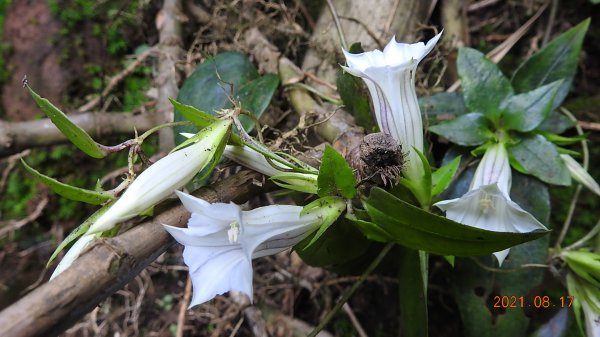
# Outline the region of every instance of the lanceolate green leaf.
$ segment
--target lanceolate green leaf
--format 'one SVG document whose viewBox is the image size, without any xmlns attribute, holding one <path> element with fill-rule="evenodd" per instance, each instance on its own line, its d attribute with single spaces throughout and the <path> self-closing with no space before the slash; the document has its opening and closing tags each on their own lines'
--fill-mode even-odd
<svg viewBox="0 0 600 337">
<path fill-rule="evenodd" d="M 575 75 L 584 37 L 590 24 L 590 19 L 587 19 L 556 38 L 522 64 L 515 72 L 512 78 L 512 84 L 516 91 L 520 93 L 532 90 L 560 79 L 565 80 L 558 90 L 555 98 L 553 107 L 555 108 L 561 104 L 568 93 L 573 79 Z"/>
<path fill-rule="evenodd" d="M 487 119 L 483 114 L 474 112 L 459 116 L 452 120 L 434 125 L 429 128 L 429 131 L 444 137 L 456 144 L 464 146 L 473 146 L 480 145 L 484 143 L 494 135 L 489 129 Z"/>
<path fill-rule="evenodd" d="M 539 231 L 527 233 L 513 233 L 488 231 L 461 224 L 440 216 L 435 215 L 400 200 L 384 190 L 376 187 L 371 190 L 371 194 L 363 203 L 373 222 L 379 226 L 393 237 L 394 241 L 410 248 L 422 250 L 441 255 L 469 256 L 487 254 L 505 249 L 521 243 L 536 239 L 544 235 L 548 231 Z"/>
<path fill-rule="evenodd" d="M 319 171 L 318 180 L 318 195 L 321 197 L 332 195 L 340 195 L 345 198 L 352 199 L 356 193 L 356 181 L 351 168 L 346 161 L 343 156 L 330 146 L 326 146 L 325 150 L 323 154 L 322 161 Z"/>
<path fill-rule="evenodd" d="M 475 49 L 465 48 L 460 48 L 458 54 L 457 65 L 463 91 L 466 106 L 473 112 L 480 112 L 487 116 L 491 121 L 497 123 L 501 114 L 500 104 L 505 98 L 514 93 L 509 80 L 495 64 L 485 57 L 485 55 Z"/>
<path fill-rule="evenodd" d="M 193 106 L 189 105 L 183 104 L 173 99 L 169 98 L 170 101 L 173 105 L 178 113 L 182 115 L 186 119 L 195 124 L 200 128 L 203 128 L 211 124 L 218 119 L 217 117 L 200 110 Z"/>
<path fill-rule="evenodd" d="M 506 128 L 523 132 L 531 131 L 539 126 L 548 116 L 552 109 L 553 103 L 556 93 L 562 83 L 562 79 L 548 84 L 533 90 L 522 94 L 511 96 L 504 101 L 501 106 L 503 110 L 503 120 Z"/>
<path fill-rule="evenodd" d="M 83 129 L 71 121 L 65 114 L 46 99 L 41 97 L 28 86 L 27 87 L 30 94 L 37 104 L 63 134 L 77 147 L 89 156 L 96 158 L 102 158 L 106 156 L 105 152 L 102 150 L 102 146 L 94 141 Z"/>
<path fill-rule="evenodd" d="M 511 156 L 515 160 L 530 174 L 535 176 L 541 180 L 550 184 L 568 186 L 571 182 L 570 173 L 562 160 L 556 146 L 540 135 L 533 135 L 523 139 L 516 145 L 508 149 Z"/>
<path fill-rule="evenodd" d="M 96 191 L 83 189 L 62 183 L 57 180 L 42 174 L 28 165 L 22 158 L 21 161 L 27 171 L 36 177 L 40 181 L 49 187 L 54 192 L 68 199 L 83 202 L 90 204 L 98 205 L 115 198 L 113 194 L 106 192 L 98 192 Z"/>
<path fill-rule="evenodd" d="M 444 191 L 448 187 L 456 173 L 462 157 L 458 156 L 449 163 L 441 167 L 432 174 L 432 196 L 435 196 Z"/>
</svg>

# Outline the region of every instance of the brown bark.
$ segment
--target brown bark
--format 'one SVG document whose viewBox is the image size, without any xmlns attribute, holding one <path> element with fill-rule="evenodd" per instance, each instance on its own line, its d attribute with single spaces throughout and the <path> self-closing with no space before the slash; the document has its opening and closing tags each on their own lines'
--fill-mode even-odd
<svg viewBox="0 0 600 337">
<path fill-rule="evenodd" d="M 15 337 L 52 336 L 58 334 L 80 319 L 99 303 L 129 282 L 143 269 L 160 255 L 174 242 L 170 235 L 162 228 L 161 224 L 168 224 L 176 226 L 185 226 L 189 215 L 183 206 L 179 205 L 168 209 L 155 217 L 116 237 L 97 242 L 65 271 L 52 281 L 42 285 L 0 313 L 0 336 Z M 253 182 L 262 179 L 260 174 L 248 171 L 244 171 L 211 186 L 200 189 L 196 195 L 210 202 L 220 201 L 225 202 L 231 201 L 242 202 L 261 189 Z"/>
<path fill-rule="evenodd" d="M 39 120 L 20 122 L 10 122 L 0 121 L 0 158 L 19 152 L 26 148 L 46 146 L 68 142 L 65 137 L 48 118 Z M 154 126 L 154 121 L 148 114 L 142 113 L 83 113 L 81 114 L 69 114 L 69 118 L 96 139 L 108 134 L 128 134 L 134 137 L 134 131 L 143 132 Z"/>
</svg>

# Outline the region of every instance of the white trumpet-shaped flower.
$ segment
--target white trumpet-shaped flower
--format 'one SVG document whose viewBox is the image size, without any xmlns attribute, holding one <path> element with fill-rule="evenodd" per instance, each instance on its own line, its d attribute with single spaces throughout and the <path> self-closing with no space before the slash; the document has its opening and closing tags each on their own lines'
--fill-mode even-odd
<svg viewBox="0 0 600 337">
<path fill-rule="evenodd" d="M 96 221 L 88 230 L 88 234 L 95 233 L 111 229 L 116 224 L 131 218 L 172 195 L 174 191 L 182 187 L 188 182 L 211 161 L 217 149 L 226 138 L 226 134 L 230 131 L 231 120 L 216 121 L 202 130 L 200 138 L 196 143 L 177 151 L 173 152 L 157 161 L 138 176 L 111 208 Z"/>
<path fill-rule="evenodd" d="M 547 228 L 537 220 L 509 198 L 512 176 L 507 151 L 503 144 L 495 144 L 488 148 L 477 168 L 468 192 L 460 198 L 438 202 L 434 205 L 446 212 L 446 217 L 463 224 L 490 231 L 524 233 Z M 493 253 L 501 264 L 509 253 L 509 249 Z"/>
<path fill-rule="evenodd" d="M 395 37 L 386 45 L 383 51 L 377 50 L 356 54 L 355 55 L 343 50 L 348 66 L 343 68 L 353 75 L 361 77 L 368 87 L 372 101 L 376 120 L 381 131 L 390 135 L 399 142 L 408 155 L 408 162 L 404 169 L 404 175 L 410 179 L 419 180 L 423 172 L 421 160 L 412 147 L 423 152 L 423 124 L 415 89 L 415 74 L 417 65 L 433 48 L 441 36 L 441 32 L 426 43 L 421 42 L 412 44 L 399 43 L 395 41 Z"/>
<path fill-rule="evenodd" d="M 206 302 L 216 296 L 232 290 L 243 292 L 252 299 L 252 259 L 280 252 L 298 243 L 319 227 L 323 220 L 335 212 L 339 215 L 345 207 L 344 203 L 317 208 L 302 215 L 302 206 L 280 205 L 273 205 L 262 207 L 249 211 L 242 211 L 238 205 L 231 203 L 210 203 L 198 198 L 179 192 L 177 193 L 183 204 L 191 213 L 187 228 L 182 228 L 164 225 L 165 229 L 180 243 L 184 246 L 183 258 L 189 269 L 193 287 L 193 294 L 190 307 Z"/>
<path fill-rule="evenodd" d="M 96 234 L 113 228 L 116 224 L 129 219 L 139 214 L 167 198 L 191 180 L 193 176 L 211 162 L 216 151 L 226 140 L 231 127 L 231 120 L 216 121 L 202 130 L 198 135 L 199 141 L 187 147 L 169 154 L 156 162 L 138 176 L 131 184 L 119 199 L 102 215 L 92 224 L 88 230 L 70 249 L 54 271 L 50 279 L 52 279 L 69 267 L 72 263 L 92 241 Z"/>
</svg>

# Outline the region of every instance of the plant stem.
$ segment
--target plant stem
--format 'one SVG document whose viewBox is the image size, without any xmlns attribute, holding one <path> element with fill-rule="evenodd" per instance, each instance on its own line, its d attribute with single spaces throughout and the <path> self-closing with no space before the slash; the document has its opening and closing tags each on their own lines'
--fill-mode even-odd
<svg viewBox="0 0 600 337">
<path fill-rule="evenodd" d="M 360 277 L 351 287 L 346 290 L 340 299 L 328 314 L 319 323 L 311 332 L 307 337 L 314 337 L 330 322 L 333 317 L 341 308 L 348 300 L 358 288 L 366 279 L 380 263 L 394 245 L 394 243 L 388 243 L 381 251 L 378 256 L 374 259 L 364 272 L 362 273 Z"/>
<path fill-rule="evenodd" d="M 560 233 L 556 243 L 555 248 L 559 250 L 562 243 L 565 238 L 571 223 L 574 214 L 577 201 L 578 201 L 582 186 L 580 183 L 577 187 L 573 197 L 566 217 L 564 222 Z M 586 140 L 582 138 L 581 142 L 583 162 L 582 164 L 583 168 L 587 171 L 589 164 L 589 151 Z M 576 117 L 568 110 L 562 107 L 559 110 L 575 123 L 575 127 L 577 132 L 580 137 L 584 135 L 582 128 L 578 125 Z"/>
</svg>

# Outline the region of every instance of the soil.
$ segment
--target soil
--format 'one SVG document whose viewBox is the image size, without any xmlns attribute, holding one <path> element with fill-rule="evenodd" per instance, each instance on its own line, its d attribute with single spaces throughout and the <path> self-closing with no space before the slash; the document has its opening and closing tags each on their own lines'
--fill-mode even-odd
<svg viewBox="0 0 600 337">
<path fill-rule="evenodd" d="M 62 50 L 52 43 L 55 39 L 61 27 L 60 22 L 51 15 L 47 0 L 33 0 L 29 1 L 15 1 L 8 9 L 4 29 L 4 36 L 5 42 L 12 47 L 6 63 L 11 74 L 9 81 L 2 86 L 2 105 L 7 119 L 16 121 L 29 120 L 41 114 L 39 109 L 22 85 L 23 77 L 27 76 L 29 84 L 41 93 L 52 102 L 61 102 L 70 84 L 74 79 L 75 74 L 68 71 L 61 59 Z"/>
</svg>

